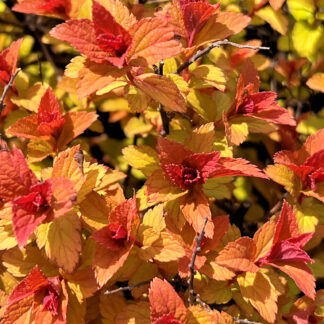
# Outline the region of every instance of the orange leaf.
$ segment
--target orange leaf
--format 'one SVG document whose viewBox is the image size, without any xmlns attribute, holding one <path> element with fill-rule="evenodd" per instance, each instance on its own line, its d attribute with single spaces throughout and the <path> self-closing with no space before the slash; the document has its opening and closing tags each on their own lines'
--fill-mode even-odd
<svg viewBox="0 0 324 324">
<path fill-rule="evenodd" d="M 52 173 L 52 178 L 58 177 L 62 177 L 70 180 L 73 182 L 75 190 L 79 191 L 85 179 L 82 171 L 83 165 L 82 160 L 81 166 L 77 160 L 77 155 L 80 151 L 83 154 L 80 150 L 80 144 L 73 147 L 62 152 L 55 158 Z"/>
<path fill-rule="evenodd" d="M 204 194 L 200 186 L 194 186 L 187 194 L 179 199 L 180 208 L 184 216 L 188 222 L 194 229 L 197 233 L 201 233 L 204 224 L 204 220 L 207 216 L 208 220 L 205 230 L 205 236 L 212 239 L 214 231 L 214 225 L 211 219 L 211 212 L 209 207 L 208 198 Z"/>
<path fill-rule="evenodd" d="M 219 14 L 215 14 L 210 17 L 206 23 L 202 28 L 195 36 L 194 41 L 194 45 L 200 45 L 208 42 L 212 42 L 226 38 L 229 36 L 236 34 L 243 30 L 250 22 L 251 18 L 247 16 L 240 13 L 230 12 L 220 12 Z"/>
<path fill-rule="evenodd" d="M 182 299 L 178 295 L 170 284 L 166 280 L 162 280 L 158 278 L 154 278 L 151 282 L 150 286 L 149 295 L 150 304 L 151 312 L 151 318 L 152 322 L 158 319 L 164 315 L 171 314 L 178 320 L 185 324 L 187 323 L 187 310 Z"/>
<path fill-rule="evenodd" d="M 269 2 L 272 8 L 277 11 L 278 10 L 280 9 L 285 1 L 286 0 L 269 0 Z"/>
<path fill-rule="evenodd" d="M 20 119 L 13 124 L 11 125 L 7 131 L 10 135 L 24 138 L 33 139 L 47 138 L 46 136 L 42 136 L 37 129 L 38 127 L 37 115 L 31 115 Z"/>
<path fill-rule="evenodd" d="M 186 112 L 187 109 L 185 101 L 175 83 L 170 80 L 164 76 L 159 75 L 151 73 L 147 73 L 138 76 L 133 80 L 135 85 L 151 98 L 160 103 L 168 109 L 172 111 L 175 111 L 183 113 Z"/>
<path fill-rule="evenodd" d="M 58 137 L 57 146 L 58 148 L 62 148 L 66 145 L 76 137 L 81 134 L 97 119 L 98 115 L 93 112 L 79 111 L 81 112 L 69 112 L 64 115 L 65 123 L 59 138 Z"/>
<path fill-rule="evenodd" d="M 324 92 L 324 73 L 316 73 L 309 79 L 308 80 L 306 84 L 307 84 L 307 86 L 314 90 Z"/>
<path fill-rule="evenodd" d="M 95 269 L 95 274 L 98 285 L 101 287 L 110 279 L 111 279 L 116 272 L 122 267 L 126 260 L 134 244 L 129 244 L 125 246 L 121 249 L 117 251 L 110 250 L 100 244 L 97 244 L 95 253 L 93 261 L 93 265 Z"/>
<path fill-rule="evenodd" d="M 166 20 L 161 18 L 144 18 L 132 26 L 129 31 L 133 39 L 133 42 L 127 54 L 128 60 L 129 61 L 139 58 L 145 59 L 148 65 L 156 63 L 164 59 L 175 56 L 180 53 L 182 47 L 180 43 L 174 39 L 174 32 L 168 25 Z"/>
<path fill-rule="evenodd" d="M 233 242 L 228 243 L 222 251 L 221 250 L 216 260 L 216 262 L 221 265 L 237 271 L 244 271 L 255 272 L 259 271 L 259 267 L 257 267 L 254 263 L 256 248 L 255 244 L 252 239 L 246 237 L 242 237 L 237 240 Z"/>
</svg>

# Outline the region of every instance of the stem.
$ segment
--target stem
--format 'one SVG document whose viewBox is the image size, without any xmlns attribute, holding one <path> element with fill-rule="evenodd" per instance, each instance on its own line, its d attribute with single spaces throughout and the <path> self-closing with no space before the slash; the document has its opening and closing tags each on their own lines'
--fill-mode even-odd
<svg viewBox="0 0 324 324">
<path fill-rule="evenodd" d="M 205 233 L 205 228 L 207 224 L 209 218 L 205 217 L 204 222 L 201 233 L 200 234 L 197 238 L 196 236 L 196 246 L 193 253 L 191 261 L 189 267 L 190 273 L 190 277 L 188 282 L 189 288 L 189 297 L 188 302 L 189 300 L 189 305 L 192 306 L 194 301 L 194 289 L 193 284 L 195 272 L 194 268 L 195 264 L 195 260 L 197 256 L 197 255 L 201 250 L 200 245 L 203 237 Z"/>
<path fill-rule="evenodd" d="M 150 283 L 151 280 L 147 280 L 149 281 L 145 281 L 133 284 L 134 285 L 130 285 L 125 287 L 121 287 L 110 291 L 107 291 L 103 294 L 108 295 L 109 295 L 123 291 L 127 291 L 128 290 L 130 291 L 135 288 L 141 286 L 145 285 Z"/>
<path fill-rule="evenodd" d="M 14 80 L 18 74 L 21 70 L 22 69 L 18 68 L 15 73 L 12 74 L 8 83 L 4 88 L 3 92 L 0 99 L 0 113 L 2 112 L 5 107 L 6 106 L 4 102 L 5 98 L 6 95 L 9 90 L 13 85 Z"/>
<path fill-rule="evenodd" d="M 164 137 L 169 134 L 170 129 L 169 128 L 170 119 L 166 112 L 165 112 L 164 108 L 162 104 L 161 103 L 158 109 L 159 112 L 162 120 L 162 131 L 159 133 Z M 155 73 L 161 75 L 162 77 L 163 73 L 164 61 L 161 61 L 159 67 L 158 71 L 155 71 Z"/>
<path fill-rule="evenodd" d="M 255 46 L 249 45 L 240 44 L 229 41 L 226 38 L 225 40 L 217 41 L 213 43 L 209 46 L 206 48 L 202 50 L 198 50 L 196 54 L 193 56 L 186 62 L 179 66 L 177 70 L 173 73 L 178 74 L 180 74 L 183 70 L 187 68 L 197 60 L 201 57 L 207 54 L 214 48 L 219 47 L 223 45 L 230 45 L 239 48 L 245 48 L 257 50 L 270 50 L 270 47 Z"/>
</svg>

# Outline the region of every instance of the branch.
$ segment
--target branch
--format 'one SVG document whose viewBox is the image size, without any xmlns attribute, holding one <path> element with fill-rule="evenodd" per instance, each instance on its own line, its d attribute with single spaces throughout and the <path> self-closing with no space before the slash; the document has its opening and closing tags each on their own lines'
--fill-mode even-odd
<svg viewBox="0 0 324 324">
<path fill-rule="evenodd" d="M 196 246 L 193 253 L 191 262 L 190 263 L 189 267 L 190 273 L 190 277 L 188 282 L 189 288 L 189 299 L 188 299 L 190 307 L 192 304 L 193 306 L 194 297 L 194 293 L 193 284 L 195 272 L 194 268 L 195 264 L 195 260 L 197 256 L 197 255 L 201 250 L 200 245 L 203 237 L 205 233 L 205 228 L 207 224 L 208 220 L 207 216 L 204 220 L 204 222 L 201 233 L 200 234 L 197 238 L 196 236 Z"/>
<path fill-rule="evenodd" d="M 123 291 L 130 291 L 135 288 L 138 287 L 148 284 L 152 281 L 150 280 L 146 281 L 140 282 L 139 283 L 135 283 L 132 285 L 124 287 L 122 287 L 109 291 L 107 291 L 103 294 L 108 295 L 109 295 Z"/>
<path fill-rule="evenodd" d="M 159 133 L 164 137 L 169 134 L 169 127 L 170 119 L 166 112 L 165 112 L 164 108 L 162 104 L 161 103 L 158 109 L 159 112 L 162 120 L 162 131 Z M 164 61 L 161 61 L 158 69 L 154 69 L 154 72 L 162 76 L 163 74 Z"/>
<path fill-rule="evenodd" d="M 223 45 L 230 45 L 239 48 L 246 48 L 256 50 L 270 50 L 270 47 L 255 46 L 249 45 L 240 44 L 229 41 L 226 38 L 225 40 L 217 41 L 213 43 L 205 49 L 197 51 L 197 53 L 193 56 L 186 62 L 179 66 L 177 70 L 173 73 L 178 74 L 182 73 L 181 72 L 192 64 L 201 57 L 207 54 L 214 48 L 219 47 Z"/>
<path fill-rule="evenodd" d="M 14 74 L 12 74 L 8 83 L 4 88 L 3 92 L 0 99 L 0 113 L 2 112 L 5 107 L 6 106 L 4 102 L 5 98 L 6 95 L 9 90 L 13 85 L 14 80 L 18 74 L 21 70 L 19 67 Z"/>
</svg>

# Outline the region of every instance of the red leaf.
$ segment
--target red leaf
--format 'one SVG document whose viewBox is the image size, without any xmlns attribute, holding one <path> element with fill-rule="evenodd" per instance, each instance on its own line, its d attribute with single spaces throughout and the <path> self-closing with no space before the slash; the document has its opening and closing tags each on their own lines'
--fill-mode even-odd
<svg viewBox="0 0 324 324">
<path fill-rule="evenodd" d="M 10 68 L 9 72 L 12 74 L 16 71 L 16 67 L 18 59 L 19 51 L 21 45 L 23 40 L 22 38 L 19 39 L 11 43 L 9 47 L 3 50 L 0 54 L 1 56 L 6 62 Z"/>
<path fill-rule="evenodd" d="M 65 122 L 60 109 L 59 104 L 54 94 L 49 87 L 41 99 L 38 110 L 37 119 L 38 125 L 37 129 L 41 135 L 46 135 L 56 137 L 59 135 L 62 129 Z"/>
<path fill-rule="evenodd" d="M 108 10 L 107 10 L 97 2 L 93 0 L 92 10 L 93 20 L 97 43 L 101 49 L 110 54 L 111 58 L 106 58 L 110 63 L 118 67 L 122 67 L 125 59 L 127 50 L 131 43 L 132 43 L 132 39 L 129 33 L 119 24 L 115 20 Z"/>
<path fill-rule="evenodd" d="M 52 193 L 51 189 L 51 185 L 49 179 L 43 183 L 37 184 L 30 187 L 30 192 L 28 195 L 24 196 L 18 198 L 13 201 L 13 226 L 16 238 L 19 246 L 24 246 L 26 243 L 29 237 L 34 231 L 46 218 L 48 214 L 51 204 Z"/>
<path fill-rule="evenodd" d="M 298 236 L 299 234 L 298 226 L 295 214 L 294 214 L 291 206 L 284 200 L 277 224 L 273 240 L 273 245 L 284 240 L 288 239 L 292 237 Z"/>
<path fill-rule="evenodd" d="M 181 5 L 185 27 L 187 31 L 188 43 L 188 47 L 191 47 L 195 36 L 201 29 L 210 16 L 221 6 L 215 6 L 211 5 L 205 2 L 193 2 L 185 4 L 184 6 L 182 1 Z"/>
<path fill-rule="evenodd" d="M 312 272 L 309 268 L 305 263 L 297 262 L 290 262 L 289 264 L 285 264 L 285 262 L 277 262 L 275 263 L 270 263 L 269 265 L 273 266 L 279 269 L 284 272 L 294 280 L 299 289 L 305 293 L 305 295 L 309 297 L 314 300 L 316 295 L 315 290 L 315 279 Z"/>
<path fill-rule="evenodd" d="M 24 156 L 22 152 L 15 148 L 11 151 L 0 150 L 0 196 L 3 200 L 9 201 L 21 196 L 27 195 L 31 186 L 37 183 L 37 179 L 33 172 L 29 168 L 27 164 Z"/>
</svg>

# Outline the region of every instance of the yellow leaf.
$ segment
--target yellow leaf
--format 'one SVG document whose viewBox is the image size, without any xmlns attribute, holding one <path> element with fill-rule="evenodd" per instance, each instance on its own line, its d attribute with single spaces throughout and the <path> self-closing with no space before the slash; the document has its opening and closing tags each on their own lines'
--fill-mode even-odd
<svg viewBox="0 0 324 324">
<path fill-rule="evenodd" d="M 298 55 L 308 58 L 311 62 L 315 61 L 319 53 L 319 49 L 320 49 L 323 43 L 324 32 L 324 28 L 322 25 L 314 26 L 314 27 L 310 25 L 304 21 L 297 21 L 294 26 L 291 35 L 292 43 L 294 48 Z"/>
<path fill-rule="evenodd" d="M 28 148 L 28 153 L 27 157 L 29 162 L 34 163 L 39 162 L 43 160 L 47 157 L 53 154 L 53 146 L 49 143 L 51 142 L 40 140 L 34 139 L 29 142 L 27 146 Z"/>
<path fill-rule="evenodd" d="M 111 210 L 107 204 L 106 200 L 96 192 L 92 192 L 87 195 L 83 201 L 79 203 L 82 220 L 85 224 L 85 228 L 86 228 L 92 232 L 99 229 L 108 224 L 108 216 Z"/>
<path fill-rule="evenodd" d="M 193 305 L 195 306 L 190 306 L 188 309 L 187 318 L 188 316 L 188 324 L 198 324 L 215 323 L 219 323 L 219 321 L 220 315 L 218 311 L 214 310 L 212 310 L 208 311 L 201 306 L 199 305 Z"/>
<path fill-rule="evenodd" d="M 302 189 L 302 184 L 300 180 L 291 169 L 284 165 L 278 164 L 274 165 L 270 165 L 266 168 L 265 173 L 274 181 L 284 186 L 287 191 L 294 197 L 298 197 L 301 189 Z"/>
<path fill-rule="evenodd" d="M 234 145 L 238 146 L 239 145 L 245 141 L 248 135 L 249 131 L 247 123 L 243 122 L 239 124 L 228 122 L 230 123 L 228 123 L 224 121 L 225 129 L 226 136 L 230 145 Z"/>
<path fill-rule="evenodd" d="M 187 99 L 192 108 L 205 120 L 209 122 L 210 121 L 217 121 L 219 115 L 218 110 L 216 104 L 210 97 L 210 96 L 205 93 L 203 93 L 196 89 L 191 89 L 187 97 Z"/>
<path fill-rule="evenodd" d="M 123 129 L 124 132 L 127 137 L 132 137 L 139 134 L 144 135 L 148 133 L 152 130 L 153 126 L 154 125 L 148 124 L 146 124 L 143 119 L 144 118 L 131 117 L 124 126 Z"/>
<path fill-rule="evenodd" d="M 266 6 L 255 13 L 256 15 L 264 20 L 271 25 L 271 27 L 277 31 L 284 36 L 287 32 L 288 28 L 288 20 L 284 14 L 282 10 L 275 11 L 272 7 L 268 6 Z"/>
<path fill-rule="evenodd" d="M 142 91 L 136 87 L 130 84 L 127 88 L 127 93 L 125 97 L 126 97 L 131 112 L 135 113 L 144 111 L 148 106 L 151 100 L 149 96 Z"/>
<path fill-rule="evenodd" d="M 226 86 L 226 77 L 224 72 L 219 68 L 215 66 L 211 65 L 200 65 L 192 71 L 191 70 L 192 75 L 197 79 L 191 79 L 190 82 L 191 87 L 202 88 L 211 86 L 216 88 L 221 91 L 224 91 Z"/>
<path fill-rule="evenodd" d="M 36 263 L 41 271 L 47 276 L 54 276 L 58 275 L 58 270 L 55 266 L 51 264 L 42 252 L 36 247 L 27 244 L 26 248 L 19 249 L 18 247 L 7 251 L 3 254 L 2 258 L 3 264 L 12 275 L 22 278 L 28 275 L 35 266 Z"/>
<path fill-rule="evenodd" d="M 102 316 L 102 324 L 108 324 L 115 323 L 115 318 L 117 314 L 123 310 L 126 306 L 126 301 L 123 295 L 115 294 L 110 295 L 100 294 L 100 312 Z"/>
<path fill-rule="evenodd" d="M 12 221 L 11 220 L 1 219 L 0 222 L 0 250 L 5 250 L 10 249 L 16 246 L 17 244 L 12 225 Z"/>
<path fill-rule="evenodd" d="M 233 181 L 232 180 L 232 177 L 220 177 L 218 178 L 212 178 L 207 180 L 203 187 L 203 190 L 207 197 L 213 197 L 217 199 L 226 199 L 224 198 L 230 199 L 232 195 L 233 187 L 229 182 Z"/>
<path fill-rule="evenodd" d="M 140 231 L 139 236 L 143 245 L 139 251 L 139 255 L 142 259 L 146 261 L 152 259 L 162 262 L 167 262 L 177 260 L 185 255 L 185 250 L 177 240 L 170 234 L 166 232 L 162 232 L 158 233 L 151 228 L 143 228 L 141 234 L 141 228 Z"/>
<path fill-rule="evenodd" d="M 136 146 L 132 145 L 124 148 L 122 151 L 124 157 L 131 166 L 142 171 L 146 177 L 151 175 L 155 170 L 159 169 L 159 160 L 158 155 L 154 149 L 149 146 L 145 145 L 140 145 Z"/>
<path fill-rule="evenodd" d="M 240 287 L 243 298 L 251 303 L 265 320 L 271 323 L 275 321 L 278 309 L 277 304 L 278 295 L 276 290 L 271 285 L 269 281 L 262 272 L 252 273 L 248 272 L 238 276 L 237 281 Z"/>
<path fill-rule="evenodd" d="M 164 212 L 163 204 L 160 204 L 149 210 L 144 214 L 142 225 L 150 227 L 157 232 L 160 232 L 164 230 L 166 226 L 164 218 L 164 215 L 163 210 Z"/>
<path fill-rule="evenodd" d="M 316 6 L 314 2 L 314 0 L 287 0 L 288 9 L 294 18 L 294 19 L 298 21 L 301 20 L 309 20 L 311 21 L 314 17 L 314 12 L 316 8 Z"/>
<path fill-rule="evenodd" d="M 77 264 L 79 260 L 79 254 L 81 250 L 81 239 L 80 234 L 81 226 L 79 218 L 75 212 L 71 212 L 60 217 L 49 223 L 46 242 L 45 243 L 45 250 L 46 254 L 51 261 L 55 262 L 58 266 L 62 268 L 67 272 L 72 272 Z"/>
<path fill-rule="evenodd" d="M 19 93 L 19 96 L 14 96 L 10 98 L 11 101 L 18 106 L 22 107 L 32 112 L 37 112 L 41 99 L 46 91 L 47 90 L 47 86 L 43 86 L 39 81 L 38 83 L 36 83 L 31 87 L 27 89 L 21 93 Z"/>
<path fill-rule="evenodd" d="M 207 123 L 193 130 L 190 137 L 187 138 L 184 143 L 185 146 L 195 153 L 208 153 L 212 151 L 213 150 L 213 146 L 215 139 L 215 132 L 214 123 Z"/>
<path fill-rule="evenodd" d="M 307 86 L 314 90 L 322 92 L 324 92 L 324 73 L 316 73 L 309 79 L 308 80 L 306 84 L 307 84 Z"/>
<path fill-rule="evenodd" d="M 126 305 L 122 310 L 121 312 L 116 315 L 115 320 L 114 322 L 119 324 L 135 324 L 139 323 L 144 324 L 151 324 L 149 303 L 144 301 L 139 301 L 139 302 L 131 304 Z"/>
<path fill-rule="evenodd" d="M 109 93 L 109 92 L 118 88 L 127 86 L 128 83 L 124 81 L 122 81 L 116 80 L 118 81 L 114 81 L 105 87 L 101 89 L 96 92 L 96 95 L 101 95 Z"/>
</svg>

